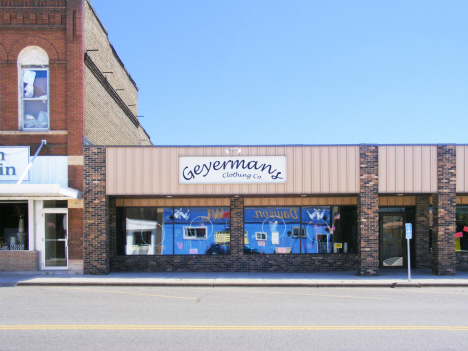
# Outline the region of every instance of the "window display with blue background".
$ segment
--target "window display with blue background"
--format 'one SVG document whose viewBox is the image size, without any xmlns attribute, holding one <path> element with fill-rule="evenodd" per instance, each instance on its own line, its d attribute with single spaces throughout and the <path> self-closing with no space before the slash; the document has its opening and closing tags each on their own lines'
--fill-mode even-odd
<svg viewBox="0 0 468 351">
<path fill-rule="evenodd" d="M 167 208 L 141 207 L 130 207 L 126 208 L 117 208 L 117 254 L 122 255 L 171 255 L 230 254 L 230 209 L 223 207 L 189 207 Z"/>
<path fill-rule="evenodd" d="M 324 206 L 310 206 L 306 207 L 268 207 L 246 208 L 244 212 L 244 254 L 291 254 L 344 253 L 350 252 L 355 246 L 357 230 L 356 207 Z M 344 213 L 346 222 L 341 221 Z"/>
</svg>

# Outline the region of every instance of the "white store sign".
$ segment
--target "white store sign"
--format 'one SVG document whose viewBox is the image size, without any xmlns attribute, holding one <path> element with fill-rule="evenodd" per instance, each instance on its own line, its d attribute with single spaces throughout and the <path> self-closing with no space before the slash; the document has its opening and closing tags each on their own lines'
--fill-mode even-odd
<svg viewBox="0 0 468 351">
<path fill-rule="evenodd" d="M 220 184 L 271 183 L 286 183 L 286 175 L 287 163 L 286 156 L 251 156 L 247 157 L 179 157 L 179 182 L 182 184 Z"/>
<path fill-rule="evenodd" d="M 19 179 L 24 171 L 28 165 L 29 161 L 30 149 L 29 147 L 0 147 L 0 181 L 15 181 Z M 29 180 L 29 172 L 24 179 L 25 180 Z"/>
</svg>

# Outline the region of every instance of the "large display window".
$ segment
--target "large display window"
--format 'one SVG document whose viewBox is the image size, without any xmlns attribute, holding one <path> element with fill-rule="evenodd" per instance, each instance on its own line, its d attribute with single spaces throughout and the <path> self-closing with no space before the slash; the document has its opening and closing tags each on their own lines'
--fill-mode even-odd
<svg viewBox="0 0 468 351">
<path fill-rule="evenodd" d="M 357 240 L 357 212 L 356 207 L 348 206 L 309 206 L 305 207 L 264 207 L 246 208 L 244 212 L 244 253 L 249 254 L 299 254 L 354 253 Z"/>
<path fill-rule="evenodd" d="M 220 207 L 215 208 L 209 207 L 189 207 L 167 208 L 141 207 L 130 207 L 126 208 L 117 208 L 117 254 L 122 255 L 195 255 L 230 254 L 230 208 Z"/>
<path fill-rule="evenodd" d="M 29 250 L 28 229 L 28 202 L 0 202 L 0 250 Z"/>
</svg>

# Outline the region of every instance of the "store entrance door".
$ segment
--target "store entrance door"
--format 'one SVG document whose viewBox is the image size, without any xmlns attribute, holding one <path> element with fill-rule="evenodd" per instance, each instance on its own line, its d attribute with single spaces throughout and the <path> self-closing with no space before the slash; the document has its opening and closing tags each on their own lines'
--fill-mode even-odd
<svg viewBox="0 0 468 351">
<path fill-rule="evenodd" d="M 43 211 L 45 228 L 44 229 L 45 236 L 44 239 L 44 244 L 43 267 L 46 269 L 68 269 L 68 218 L 66 209 L 44 209 Z"/>
<path fill-rule="evenodd" d="M 405 214 L 392 214 L 386 213 L 380 215 L 380 267 L 407 267 L 407 262 L 405 232 Z"/>
</svg>

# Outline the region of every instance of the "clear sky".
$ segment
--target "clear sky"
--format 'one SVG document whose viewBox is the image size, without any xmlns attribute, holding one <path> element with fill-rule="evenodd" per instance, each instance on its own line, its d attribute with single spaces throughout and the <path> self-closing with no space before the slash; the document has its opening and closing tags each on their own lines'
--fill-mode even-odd
<svg viewBox="0 0 468 351">
<path fill-rule="evenodd" d="M 140 120 L 155 145 L 237 145 L 401 143 L 468 143 L 468 1 L 396 0 L 322 0 L 90 0 L 109 34 L 109 38 L 139 88 L 139 115 L 145 116 Z"/>
</svg>

